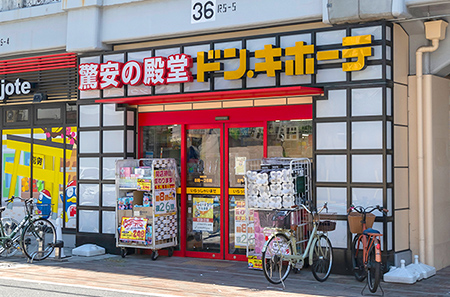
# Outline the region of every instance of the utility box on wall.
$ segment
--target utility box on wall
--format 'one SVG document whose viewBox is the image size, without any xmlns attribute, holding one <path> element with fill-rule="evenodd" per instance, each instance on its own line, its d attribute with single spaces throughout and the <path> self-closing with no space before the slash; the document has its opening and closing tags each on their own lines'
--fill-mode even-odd
<svg viewBox="0 0 450 297">
<path fill-rule="evenodd" d="M 406 14 L 406 8 L 404 1 L 396 0 L 375 0 L 377 1 L 369 0 L 327 0 L 328 22 L 332 24 L 352 23 L 359 22 L 384 19 L 393 19 L 402 15 Z"/>
</svg>

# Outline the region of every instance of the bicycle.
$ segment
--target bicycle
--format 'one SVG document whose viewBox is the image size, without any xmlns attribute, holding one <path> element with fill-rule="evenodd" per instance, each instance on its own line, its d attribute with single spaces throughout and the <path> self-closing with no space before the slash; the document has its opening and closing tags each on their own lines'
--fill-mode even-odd
<svg viewBox="0 0 450 297">
<path fill-rule="evenodd" d="M 0 220 L 0 254 L 4 253 L 8 256 L 10 256 L 17 252 L 17 250 L 22 249 L 23 253 L 27 256 L 30 261 L 40 261 L 46 259 L 53 251 L 56 241 L 56 232 L 55 228 L 51 222 L 44 218 L 35 218 L 34 213 L 33 198 L 24 198 L 11 196 L 12 197 L 4 201 L 9 204 L 13 202 L 15 198 L 17 198 L 24 202 L 25 214 L 20 223 L 18 223 L 11 219 L 9 224 L 4 224 L 9 219 L 4 219 Z M 0 214 L 5 211 L 6 207 L 0 207 Z"/>
<path fill-rule="evenodd" d="M 309 264 L 312 269 L 312 273 L 316 280 L 322 282 L 326 280 L 330 274 L 332 265 L 333 255 L 331 242 L 324 232 L 335 230 L 335 222 L 328 222 L 328 224 L 319 221 L 319 215 L 324 209 L 328 210 L 326 202 L 323 207 L 318 211 L 310 211 L 305 205 L 293 206 L 293 209 L 285 210 L 285 218 L 291 213 L 299 210 L 303 208 L 312 215 L 313 221 L 313 229 L 308 240 L 307 245 L 303 253 L 299 247 L 303 242 L 297 242 L 295 231 L 279 228 L 275 228 L 275 233 L 270 236 L 266 241 L 262 251 L 262 262 L 264 274 L 269 283 L 278 284 L 282 283 L 284 287 L 284 281 L 290 273 L 292 266 L 299 270 L 303 267 L 305 259 L 309 257 Z"/>
<path fill-rule="evenodd" d="M 7 217 L 2 217 L 1 220 L 1 225 L 3 225 L 4 232 L 6 235 L 10 235 L 14 229 L 18 226 L 19 223 L 15 220 L 11 218 Z M 5 257 L 10 257 L 15 255 L 20 249 L 19 245 L 16 241 L 15 244 L 9 248 L 8 249 L 4 249 L 0 254 L 0 256 Z M 16 235 L 20 237 L 20 234 Z"/>
<path fill-rule="evenodd" d="M 355 233 L 358 234 L 354 237 L 352 245 L 351 254 L 352 264 L 355 277 L 360 282 L 367 278 L 367 282 L 362 291 L 368 286 L 371 293 L 375 293 L 377 290 L 381 280 L 382 274 L 381 243 L 379 238 L 383 235 L 379 231 L 371 228 L 376 217 L 371 213 L 377 209 L 385 215 L 387 210 L 379 206 L 372 207 L 374 206 L 365 207 L 352 205 L 348 212 L 348 219 L 351 233 Z"/>
</svg>

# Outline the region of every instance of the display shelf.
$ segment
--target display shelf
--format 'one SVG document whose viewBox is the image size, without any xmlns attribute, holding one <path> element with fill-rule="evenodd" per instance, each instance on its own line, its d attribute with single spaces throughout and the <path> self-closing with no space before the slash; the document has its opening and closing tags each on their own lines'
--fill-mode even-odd
<svg viewBox="0 0 450 297">
<path fill-rule="evenodd" d="M 178 177 L 175 159 L 167 158 L 165 159 L 135 159 L 117 160 L 116 165 L 116 221 L 117 225 L 116 238 L 116 246 L 122 248 L 122 256 L 126 256 L 126 248 L 136 248 L 151 249 L 155 252 L 162 248 L 170 248 L 177 245 L 177 229 L 176 186 Z M 153 255 L 151 259 L 157 259 Z"/>
<path fill-rule="evenodd" d="M 301 224 L 304 220 L 304 214 L 300 211 L 291 213 L 285 220 L 281 222 L 277 220 L 277 213 L 292 209 L 293 206 L 303 204 L 309 207 L 312 202 L 311 169 L 311 163 L 309 159 L 305 158 L 269 158 L 263 159 L 246 160 L 245 164 L 246 169 L 245 180 L 245 206 L 248 244 L 247 242 L 247 254 L 249 267 L 254 268 L 262 269 L 260 261 L 262 248 L 265 242 L 265 238 L 271 234 L 275 228 L 291 229 L 292 225 L 296 225 L 298 238 L 298 242 L 302 243 L 307 235 L 303 225 Z"/>
</svg>

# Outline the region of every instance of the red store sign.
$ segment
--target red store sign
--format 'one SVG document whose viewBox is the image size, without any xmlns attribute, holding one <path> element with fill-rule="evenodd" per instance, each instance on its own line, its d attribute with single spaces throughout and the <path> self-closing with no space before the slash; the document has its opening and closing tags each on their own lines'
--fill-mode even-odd
<svg viewBox="0 0 450 297">
<path fill-rule="evenodd" d="M 104 89 L 113 87 L 118 88 L 122 87 L 124 84 L 133 86 L 143 84 L 147 86 L 192 82 L 193 78 L 190 68 L 192 67 L 193 61 L 190 55 L 182 54 L 174 54 L 167 58 L 163 57 L 153 57 L 145 58 L 142 63 L 135 61 L 129 61 L 125 63 L 109 61 L 106 63 L 96 64 L 98 63 L 87 63 L 79 65 L 79 90 L 83 91 L 88 90 Z"/>
</svg>

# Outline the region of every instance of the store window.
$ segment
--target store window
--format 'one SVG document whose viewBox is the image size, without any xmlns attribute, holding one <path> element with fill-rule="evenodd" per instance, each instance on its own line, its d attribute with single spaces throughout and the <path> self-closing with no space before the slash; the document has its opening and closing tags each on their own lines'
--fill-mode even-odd
<svg viewBox="0 0 450 297">
<path fill-rule="evenodd" d="M 60 120 L 61 118 L 61 108 L 38 108 L 37 111 L 37 120 Z"/>
<path fill-rule="evenodd" d="M 174 158 L 177 162 L 178 168 L 180 164 L 181 152 L 181 126 L 177 125 L 163 125 L 161 126 L 147 126 L 142 128 L 143 142 L 142 158 Z"/>
<path fill-rule="evenodd" d="M 304 120 L 300 121 L 293 120 L 289 121 L 268 121 L 268 157 L 278 157 L 301 158 L 312 158 L 312 150 L 313 146 L 312 135 L 312 120 Z"/>
<path fill-rule="evenodd" d="M 25 198 L 35 198 L 38 202 L 37 210 L 53 219 L 59 217 L 63 219 L 62 228 L 76 228 L 76 204 L 77 126 L 66 123 L 64 109 L 67 104 L 53 104 L 44 108 L 40 105 L 16 109 L 7 109 L 5 115 L 9 116 L 4 123 L 6 129 L 2 129 L 2 161 L 3 165 L 2 188 L 2 200 L 13 195 Z M 17 199 L 12 210 L 8 210 L 7 216 L 20 220 L 23 213 L 23 204 Z M 21 128 L 17 129 L 18 123 Z"/>
<path fill-rule="evenodd" d="M 66 104 L 66 122 L 68 125 L 72 125 L 76 126 L 77 122 L 77 106 L 73 104 Z"/>
<path fill-rule="evenodd" d="M 27 123 L 29 120 L 29 112 L 28 108 L 26 109 L 6 109 L 5 112 L 5 117 L 4 117 L 6 125 L 16 123 Z"/>
</svg>

